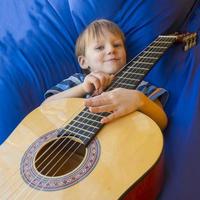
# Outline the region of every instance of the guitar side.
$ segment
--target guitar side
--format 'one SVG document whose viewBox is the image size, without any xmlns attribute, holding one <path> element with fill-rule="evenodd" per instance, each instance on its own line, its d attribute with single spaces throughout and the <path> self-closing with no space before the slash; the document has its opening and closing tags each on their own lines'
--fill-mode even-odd
<svg viewBox="0 0 200 200">
<path fill-rule="evenodd" d="M 78 199 L 113 200 L 121 198 L 130 199 L 138 199 L 136 194 L 133 193 L 135 188 L 142 183 L 149 174 L 153 173 L 151 169 L 159 169 L 158 173 L 162 171 L 162 159 L 163 139 L 161 131 L 155 123 L 148 117 L 142 113 L 136 112 L 116 120 L 104 126 L 100 131 L 97 136 L 100 148 L 100 156 L 94 168 L 89 174 L 76 184 L 61 190 L 53 191 L 42 191 L 31 188 L 21 177 L 20 168 L 21 159 L 26 151 L 34 141 L 43 135 L 53 130 L 60 128 L 67 121 L 71 121 L 73 117 L 77 115 L 84 107 L 82 99 L 62 99 L 43 104 L 28 115 L 13 132 L 9 138 L 0 146 L 0 193 L 2 199 L 13 199 L 13 195 L 18 195 L 22 197 L 29 193 L 29 198 L 36 197 L 38 199 L 67 199 L 71 200 Z M 141 188 L 145 189 L 151 186 L 155 190 L 159 190 L 161 181 L 159 176 L 157 182 L 146 182 L 140 189 L 141 194 Z M 6 192 L 8 189 L 9 193 Z"/>
</svg>

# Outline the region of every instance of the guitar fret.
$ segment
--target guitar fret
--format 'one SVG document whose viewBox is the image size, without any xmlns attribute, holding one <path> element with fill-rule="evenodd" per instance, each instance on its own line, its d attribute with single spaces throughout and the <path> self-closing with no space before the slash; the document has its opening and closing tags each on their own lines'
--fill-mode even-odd
<svg viewBox="0 0 200 200">
<path fill-rule="evenodd" d="M 95 116 L 100 118 L 100 120 L 103 116 L 104 118 L 104 115 L 101 115 L 97 113 L 92 113 L 87 111 L 83 111 L 82 113 Z M 103 113 L 102 112 L 102 114 L 103 114 Z"/>
<path fill-rule="evenodd" d="M 61 130 L 57 135 L 57 137 L 65 137 L 70 136 L 71 137 L 75 137 L 83 141 L 86 141 L 87 139 L 87 142 L 89 138 L 90 140 L 90 137 L 86 135 L 79 133 L 71 131 L 68 129 L 65 128 Z"/>
<path fill-rule="evenodd" d="M 143 64 L 150 65 L 155 64 L 153 63 L 149 62 L 151 63 L 147 62 L 135 61 L 133 62 L 136 64 Z"/>
<path fill-rule="evenodd" d="M 100 122 L 102 118 L 108 115 L 109 113 L 108 112 L 100 113 L 92 113 L 88 111 L 84 111 L 81 113 L 86 114 L 86 117 L 90 116 L 89 117 L 89 118 L 93 118 L 94 120 L 93 116 L 94 118 L 95 116 L 97 121 L 98 119 L 99 125 L 102 125 Z"/>
<path fill-rule="evenodd" d="M 171 42 L 165 41 L 160 41 L 162 42 L 156 41 L 155 40 L 154 44 L 171 44 Z"/>
<path fill-rule="evenodd" d="M 92 124 L 92 127 L 90 123 L 88 123 L 89 121 L 87 118 L 87 123 L 84 123 L 82 120 L 81 125 L 83 126 L 80 127 L 79 125 L 78 128 L 85 128 L 83 129 L 89 132 L 93 133 L 97 131 L 98 131 L 99 127 L 99 123 L 98 126 L 93 126 Z M 80 122 L 77 121 L 76 123 L 78 124 Z M 76 128 L 76 124 L 74 124 L 75 126 Z"/>
<path fill-rule="evenodd" d="M 82 117 L 86 122 L 83 124 L 86 125 L 87 124 L 87 125 L 94 129 L 98 129 L 99 127 L 91 125 L 93 124 L 88 124 L 86 123 L 88 122 L 92 122 L 90 121 L 94 122 L 98 122 L 91 119 L 88 120 L 88 118 L 84 118 Z M 74 121 L 78 123 L 80 122 L 76 120 L 72 120 Z M 83 121 L 82 120 L 82 122 L 83 122 Z"/>
<path fill-rule="evenodd" d="M 157 60 L 159 58 L 157 57 L 152 57 L 146 56 L 148 57 L 143 56 L 139 56 L 139 58 L 150 59 Z"/>
<path fill-rule="evenodd" d="M 123 87 L 124 85 L 126 89 L 127 87 L 131 89 L 135 87 L 137 85 L 125 83 L 120 82 L 119 85 L 119 86 Z"/>
<path fill-rule="evenodd" d="M 126 69 L 131 69 L 139 71 L 141 70 L 145 71 L 149 70 L 149 69 L 142 67 L 131 67 Z"/>
<path fill-rule="evenodd" d="M 149 54 L 153 53 L 161 55 L 164 53 L 162 52 L 158 52 L 154 51 L 148 52 L 149 51 L 144 51 L 144 53 L 149 53 Z"/>
<path fill-rule="evenodd" d="M 92 121 L 92 124 L 96 127 L 98 127 L 102 124 L 100 122 L 92 118 L 91 118 L 88 120 L 88 117 L 79 116 L 79 119 L 83 120 L 82 119 L 85 120 L 87 120 L 85 123 L 89 123 L 89 125 Z M 78 120 L 78 119 L 77 118 L 77 120 Z M 84 122 L 85 121 L 83 121 L 83 122 Z"/>
<path fill-rule="evenodd" d="M 76 125 L 78 123 L 82 123 L 82 125 L 90 124 L 91 123 L 91 119 L 93 119 L 94 122 L 94 120 L 91 115 L 90 115 L 83 117 L 82 113 L 80 114 L 74 118 L 72 122 L 70 122 L 74 124 L 75 121 Z M 83 118 L 85 121 L 85 122 L 82 120 Z M 96 119 L 95 122 L 98 122 Z"/>
<path fill-rule="evenodd" d="M 68 132 L 73 135 L 66 135 L 69 136 L 78 136 L 76 135 L 89 139 L 91 138 L 87 136 L 79 133 L 76 133 L 72 132 L 68 129 L 64 129 L 66 132 L 67 134 Z M 65 136 L 64 134 L 63 136 Z"/>
<path fill-rule="evenodd" d="M 155 46 L 153 45 L 148 48 L 153 48 L 151 47 L 156 48 L 167 49 L 168 47 Z"/>
<path fill-rule="evenodd" d="M 127 74 L 134 75 L 143 76 L 144 74 L 138 72 L 136 73 L 137 72 L 133 73 L 128 71 L 127 72 L 123 72 L 123 74 Z"/>
<path fill-rule="evenodd" d="M 140 81 L 140 79 L 131 78 L 123 77 L 124 80 L 133 81 Z"/>
<path fill-rule="evenodd" d="M 88 122 L 90 123 L 90 121 L 95 122 L 95 123 L 98 123 L 99 126 L 99 121 L 93 120 L 93 119 L 90 119 L 88 120 L 89 119 L 81 116 L 78 117 L 85 120 L 88 120 L 88 121 L 85 122 L 86 123 Z M 93 127 L 93 128 L 98 128 L 98 126 L 93 126 L 92 124 L 89 124 L 89 126 Z M 75 120 L 74 121 L 79 122 Z M 82 122 L 84 122 L 83 120 Z M 89 121 L 89 120 L 91 120 Z"/>
<path fill-rule="evenodd" d="M 123 77 L 123 79 L 119 79 L 117 83 L 118 84 L 125 84 L 130 87 L 134 87 L 136 85 L 133 83 L 136 83 L 140 81 L 140 79 L 130 78 Z"/>
<path fill-rule="evenodd" d="M 166 38 L 175 40 L 177 37 L 178 36 L 170 35 L 161 35 L 157 38 L 161 38 L 166 39 Z"/>
<path fill-rule="evenodd" d="M 158 59 L 155 58 L 151 59 L 153 58 L 144 57 L 143 58 L 139 58 L 139 62 L 141 61 L 144 62 L 149 63 L 153 63 Z"/>
<path fill-rule="evenodd" d="M 75 130 L 82 131 L 86 132 L 93 135 L 95 133 L 90 131 L 89 130 L 78 127 L 74 126 L 71 124 L 69 124 L 69 128 L 71 128 Z M 72 129 L 71 131 L 73 131 Z"/>
</svg>

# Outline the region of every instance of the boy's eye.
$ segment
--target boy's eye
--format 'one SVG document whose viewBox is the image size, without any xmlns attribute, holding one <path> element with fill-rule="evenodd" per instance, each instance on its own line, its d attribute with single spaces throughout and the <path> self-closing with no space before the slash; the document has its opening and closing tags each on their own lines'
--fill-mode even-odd
<svg viewBox="0 0 200 200">
<path fill-rule="evenodd" d="M 117 47 L 121 47 L 123 45 L 120 43 L 116 43 L 112 46 Z"/>
<path fill-rule="evenodd" d="M 105 48 L 103 47 L 105 46 L 101 45 L 94 48 L 97 50 L 103 50 Z"/>
</svg>

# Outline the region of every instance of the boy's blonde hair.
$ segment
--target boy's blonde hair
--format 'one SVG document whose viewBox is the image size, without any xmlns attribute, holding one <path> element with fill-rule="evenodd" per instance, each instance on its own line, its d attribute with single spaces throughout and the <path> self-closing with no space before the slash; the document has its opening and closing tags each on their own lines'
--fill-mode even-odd
<svg viewBox="0 0 200 200">
<path fill-rule="evenodd" d="M 106 30 L 114 34 L 116 34 L 120 36 L 124 44 L 125 42 L 125 38 L 123 33 L 118 26 L 118 25 L 113 22 L 110 21 L 105 19 L 99 19 L 101 20 L 96 20 L 94 21 L 90 24 L 87 27 L 79 36 L 76 42 L 75 52 L 77 57 L 83 55 L 81 56 L 85 56 L 85 49 L 87 44 L 90 39 L 97 39 L 103 35 L 105 30 Z"/>
</svg>

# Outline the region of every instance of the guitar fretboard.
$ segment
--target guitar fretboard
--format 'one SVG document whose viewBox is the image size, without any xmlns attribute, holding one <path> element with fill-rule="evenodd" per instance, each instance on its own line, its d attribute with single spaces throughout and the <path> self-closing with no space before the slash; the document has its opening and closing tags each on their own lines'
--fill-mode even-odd
<svg viewBox="0 0 200 200">
<path fill-rule="evenodd" d="M 139 84 L 152 67 L 159 59 L 164 53 L 176 40 L 176 36 L 170 36 L 160 36 L 156 39 L 147 47 L 127 64 L 123 68 L 120 72 L 118 72 L 109 88 L 106 90 L 109 91 L 117 88 L 136 89 Z M 109 113 L 91 113 L 86 106 L 67 126 L 65 126 L 59 134 L 60 136 L 65 135 L 78 138 L 87 146 L 92 139 L 94 138 L 97 133 L 103 126 L 100 122 L 103 117 L 109 115 Z"/>
<path fill-rule="evenodd" d="M 140 53 L 127 64 L 125 66 L 117 75 L 115 79 L 110 86 L 108 90 L 112 90 L 112 89 L 120 87 L 130 89 L 136 89 L 139 84 L 154 65 L 164 53 L 176 40 L 176 36 L 160 36 L 155 40 L 147 47 Z"/>
</svg>

